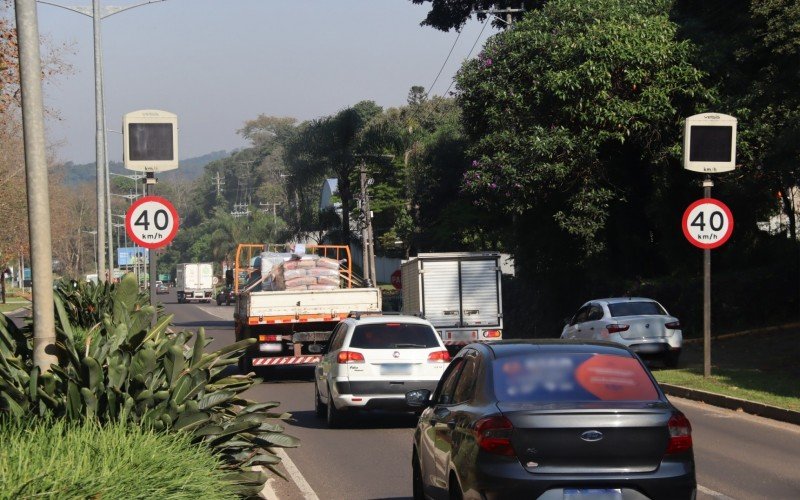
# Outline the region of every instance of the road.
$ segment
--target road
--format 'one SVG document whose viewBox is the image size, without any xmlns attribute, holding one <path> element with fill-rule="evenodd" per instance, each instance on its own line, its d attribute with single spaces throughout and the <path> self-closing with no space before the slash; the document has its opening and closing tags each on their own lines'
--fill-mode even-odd
<svg viewBox="0 0 800 500">
<path fill-rule="evenodd" d="M 330 430 L 313 413 L 313 373 L 311 368 L 281 367 L 262 374 L 267 380 L 248 392 L 248 397 L 258 401 L 281 401 L 281 410 L 293 413 L 294 421 L 287 425 L 287 432 L 302 439 L 301 447 L 287 451 L 288 456 L 302 477 L 299 484 L 279 480 L 271 483 L 277 497 L 282 499 L 303 498 L 304 480 L 319 498 L 380 499 L 411 498 L 411 438 L 415 421 L 412 416 L 381 414 L 357 416 L 347 429 Z M 700 499 L 798 499 L 800 493 L 800 427 L 677 398 L 670 399 L 691 419 Z M 174 313 L 176 327 L 190 329 L 204 326 L 208 334 L 215 338 L 212 348 L 231 343 L 234 339 L 232 319 L 233 308 L 214 304 L 176 304 L 172 296 L 162 296 L 168 311 Z"/>
</svg>

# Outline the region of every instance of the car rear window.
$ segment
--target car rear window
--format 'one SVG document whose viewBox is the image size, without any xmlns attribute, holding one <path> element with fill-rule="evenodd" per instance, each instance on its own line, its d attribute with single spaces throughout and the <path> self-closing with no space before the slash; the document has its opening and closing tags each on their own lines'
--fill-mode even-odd
<svg viewBox="0 0 800 500">
<path fill-rule="evenodd" d="M 613 304 L 609 304 L 608 307 L 612 317 L 618 317 L 644 315 L 666 315 L 666 312 L 658 303 L 650 301 L 639 301 L 635 302 L 625 302 Z"/>
<path fill-rule="evenodd" d="M 599 401 L 654 401 L 659 399 L 658 392 L 641 363 L 633 357 L 609 354 L 581 353 L 535 353 L 501 358 L 495 361 L 493 372 L 495 393 L 500 402 L 576 402 Z"/>
<path fill-rule="evenodd" d="M 437 333 L 429 326 L 421 324 L 396 322 L 398 323 L 372 324 L 360 325 L 355 327 L 350 343 L 350 347 L 365 349 L 391 349 L 414 348 L 425 348 L 440 347 L 437 338 Z"/>
</svg>

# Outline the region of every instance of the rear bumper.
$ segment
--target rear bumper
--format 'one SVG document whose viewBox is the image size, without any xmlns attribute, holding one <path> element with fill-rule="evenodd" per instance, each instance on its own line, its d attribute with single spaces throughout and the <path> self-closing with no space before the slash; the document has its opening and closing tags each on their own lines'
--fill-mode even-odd
<svg viewBox="0 0 800 500">
<path fill-rule="evenodd" d="M 377 409 L 408 411 L 413 409 L 406 404 L 405 394 L 410 391 L 420 389 L 426 389 L 433 392 L 438 384 L 438 380 L 420 380 L 382 381 L 339 381 L 334 383 L 332 395 L 336 407 L 340 409 L 347 407 L 372 410 Z"/>
<path fill-rule="evenodd" d="M 655 472 L 643 474 L 613 475 L 600 474 L 579 476 L 554 474 L 532 474 L 524 469 L 518 461 L 506 463 L 481 464 L 479 460 L 475 483 L 470 485 L 462 484 L 465 490 L 465 498 L 489 499 L 534 498 L 541 500 L 562 500 L 564 496 L 564 489 L 621 489 L 623 500 L 694 500 L 696 493 L 696 483 L 694 466 L 687 462 L 663 462 Z"/>
</svg>

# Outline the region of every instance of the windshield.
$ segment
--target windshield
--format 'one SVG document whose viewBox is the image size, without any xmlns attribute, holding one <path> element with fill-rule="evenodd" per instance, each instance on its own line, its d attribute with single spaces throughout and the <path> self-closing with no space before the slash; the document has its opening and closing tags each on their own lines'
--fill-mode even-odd
<svg viewBox="0 0 800 500">
<path fill-rule="evenodd" d="M 658 303 L 650 301 L 640 301 L 636 302 L 626 302 L 611 304 L 607 305 L 612 317 L 634 316 L 643 315 L 666 315 L 667 313 Z"/>
<path fill-rule="evenodd" d="M 429 326 L 423 324 L 405 323 L 370 324 L 360 325 L 355 328 L 349 347 L 365 349 L 389 349 L 412 348 L 427 348 L 440 347 L 437 338 L 437 333 Z"/>
<path fill-rule="evenodd" d="M 577 402 L 600 401 L 654 401 L 660 399 L 657 390 L 640 362 L 632 357 L 606 354 L 584 353 L 538 353 L 513 356 L 496 360 L 494 364 L 494 389 L 499 402 Z"/>
</svg>

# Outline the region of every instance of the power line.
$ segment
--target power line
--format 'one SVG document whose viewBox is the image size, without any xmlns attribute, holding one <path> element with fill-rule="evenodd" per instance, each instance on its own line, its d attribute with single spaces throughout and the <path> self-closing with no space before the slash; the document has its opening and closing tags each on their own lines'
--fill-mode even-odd
<svg viewBox="0 0 800 500">
<path fill-rule="evenodd" d="M 436 77 L 426 93 L 426 98 L 429 96 L 432 90 L 442 73 L 456 45 L 459 39 L 462 32 L 460 29 L 456 38 Z"/>
<path fill-rule="evenodd" d="M 465 59 L 469 59 L 474 50 L 481 38 L 486 27 L 489 23 L 488 22 L 489 18 L 487 17 L 484 21 L 483 26 L 479 34 L 471 48 Z M 442 96 L 446 97 L 450 90 L 450 89 L 455 81 L 455 78 L 453 78 L 450 84 Z"/>
</svg>

